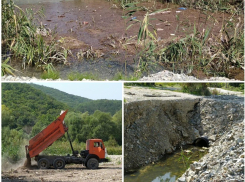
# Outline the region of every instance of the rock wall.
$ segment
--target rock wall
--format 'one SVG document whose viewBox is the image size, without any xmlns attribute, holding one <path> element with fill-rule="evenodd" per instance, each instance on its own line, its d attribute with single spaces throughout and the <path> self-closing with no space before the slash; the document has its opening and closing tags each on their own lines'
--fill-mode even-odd
<svg viewBox="0 0 245 182">
<path fill-rule="evenodd" d="M 135 102 L 125 104 L 124 113 L 124 166 L 126 171 L 137 168 L 152 162 L 157 161 L 166 153 L 172 153 L 178 146 L 192 143 L 195 138 L 199 136 L 199 132 L 194 128 L 200 123 L 199 106 L 199 99 L 188 99 L 186 100 L 175 100 L 169 101 L 151 100 Z"/>
<path fill-rule="evenodd" d="M 152 100 L 133 102 L 125 104 L 124 110 L 124 166 L 126 172 L 152 162 L 158 161 L 164 154 L 173 152 L 178 146 L 192 143 L 194 139 L 200 136 L 207 136 L 211 139 L 211 144 L 221 137 L 234 123 L 241 121 L 244 117 L 244 105 L 243 101 L 234 99 L 225 100 L 217 98 L 209 98 L 207 99 L 196 99 L 170 100 L 164 101 L 156 100 Z"/>
</svg>

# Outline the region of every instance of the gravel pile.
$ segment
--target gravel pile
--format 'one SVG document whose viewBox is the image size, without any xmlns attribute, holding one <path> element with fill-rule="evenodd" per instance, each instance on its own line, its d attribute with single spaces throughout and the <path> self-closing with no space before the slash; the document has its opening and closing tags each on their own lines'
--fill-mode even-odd
<svg viewBox="0 0 245 182">
<path fill-rule="evenodd" d="M 230 79 L 223 77 L 212 77 L 208 79 L 201 80 L 196 78 L 192 76 L 188 76 L 184 74 L 176 74 L 170 71 L 166 70 L 164 70 L 164 71 L 156 73 L 157 74 L 152 74 L 146 77 L 139 79 L 139 81 L 238 81 L 234 79 Z"/>
<path fill-rule="evenodd" d="M 212 77 L 208 79 L 201 80 L 196 78 L 192 76 L 188 76 L 184 74 L 176 74 L 170 71 L 166 70 L 162 71 L 155 74 L 152 74 L 146 77 L 144 77 L 138 80 L 139 81 L 237 81 L 239 80 L 224 78 L 226 77 Z M 6 76 L 6 75 L 2 77 L 2 81 L 33 81 L 31 82 L 38 81 L 53 81 L 55 80 L 49 79 L 45 79 L 47 80 L 42 79 L 38 79 L 34 77 L 30 78 L 31 77 L 18 77 L 20 76 L 14 77 L 10 75 Z M 68 80 L 56 79 L 55 81 L 70 81 Z M 92 81 L 90 80 L 84 79 L 81 81 Z M 108 81 L 107 79 L 106 81 Z"/>
<path fill-rule="evenodd" d="M 1 77 L 1 81 L 10 81 L 25 82 L 29 82 L 44 81 L 69 81 L 71 80 L 67 80 L 57 79 L 56 80 L 50 79 L 39 79 L 35 77 L 24 77 L 16 76 L 16 77 L 9 75 L 5 75 Z M 90 81 L 92 80 L 88 80 L 84 79 L 81 81 Z"/>
<path fill-rule="evenodd" d="M 182 176 L 182 177 L 177 180 L 179 182 L 198 182 L 221 181 L 227 181 L 240 182 L 244 181 L 244 125 L 243 121 L 233 124 L 230 129 L 226 132 L 216 141 L 212 145 L 209 149 L 209 153 L 203 157 L 200 161 L 192 163 L 190 167 Z"/>
</svg>

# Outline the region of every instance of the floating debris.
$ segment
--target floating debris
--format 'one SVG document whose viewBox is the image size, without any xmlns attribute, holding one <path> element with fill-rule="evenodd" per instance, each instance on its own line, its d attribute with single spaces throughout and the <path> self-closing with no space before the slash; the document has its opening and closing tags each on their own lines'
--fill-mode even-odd
<svg viewBox="0 0 245 182">
<path fill-rule="evenodd" d="M 187 8 L 181 7 L 178 9 L 183 10 L 187 10 Z"/>
</svg>

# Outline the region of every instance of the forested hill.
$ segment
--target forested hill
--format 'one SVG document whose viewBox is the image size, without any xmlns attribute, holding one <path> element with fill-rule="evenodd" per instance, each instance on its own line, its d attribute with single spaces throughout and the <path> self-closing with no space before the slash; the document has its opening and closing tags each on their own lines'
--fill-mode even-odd
<svg viewBox="0 0 245 182">
<path fill-rule="evenodd" d="M 8 126 L 11 128 L 15 128 L 25 126 L 33 126 L 37 122 L 44 119 L 53 121 L 52 120 L 56 118 L 60 113 L 60 110 L 69 109 L 67 105 L 49 96 L 41 91 L 34 88 L 28 84 L 24 83 L 2 83 L 2 126 Z"/>
<path fill-rule="evenodd" d="M 110 112 L 112 116 L 113 115 L 122 108 L 122 102 L 117 100 L 110 100 L 103 99 L 99 100 L 95 100 L 77 105 L 74 109 L 78 110 L 76 111 L 84 112 L 88 111 L 90 114 L 94 113 L 95 110 L 99 110 L 103 112 Z"/>
<path fill-rule="evenodd" d="M 66 104 L 71 108 L 75 109 L 76 111 L 83 112 L 89 112 L 89 114 L 93 114 L 95 112 L 93 111 L 99 110 L 103 112 L 110 112 L 112 116 L 113 115 L 122 108 L 122 102 L 118 100 L 106 100 L 108 99 L 93 100 L 86 98 L 73 95 L 60 91 L 59 90 L 43 86 L 34 84 L 29 84 L 33 87 L 42 91 L 42 92 L 47 94 L 59 101 L 60 101 Z"/>
<path fill-rule="evenodd" d="M 61 91 L 60 90 L 48 87 L 35 84 L 29 84 L 33 87 L 37 89 L 42 91 L 44 93 L 48 95 L 49 95 L 57 100 L 62 102 L 65 103 L 72 108 L 76 107 L 78 104 L 90 101 L 93 101 L 90 99 L 86 98 L 69 94 L 65 92 Z"/>
<path fill-rule="evenodd" d="M 108 112 L 114 115 L 117 111 L 121 110 L 121 101 L 113 100 L 92 100 L 84 98 L 79 98 L 79 96 L 76 96 L 65 93 L 58 90 L 32 84 L 20 83 L 2 83 L 2 126 L 9 126 L 10 128 L 14 128 L 26 126 L 33 126 L 39 121 L 51 121 L 55 119 L 59 115 L 60 111 L 66 109 L 70 111 L 86 113 L 88 110 L 89 114 L 93 114 L 96 110 L 100 110 L 102 112 Z M 51 97 L 50 95 L 56 96 L 56 98 Z M 47 92 L 51 93 L 53 94 L 48 95 Z M 71 108 L 71 103 L 73 104 Z"/>
</svg>

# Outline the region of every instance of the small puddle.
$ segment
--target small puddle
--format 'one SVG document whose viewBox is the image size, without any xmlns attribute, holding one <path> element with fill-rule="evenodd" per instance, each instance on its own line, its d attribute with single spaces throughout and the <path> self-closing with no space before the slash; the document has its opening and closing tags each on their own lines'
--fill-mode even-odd
<svg viewBox="0 0 245 182">
<path fill-rule="evenodd" d="M 192 147 L 185 148 L 182 152 L 180 150 L 175 152 L 175 153 L 169 155 L 165 155 L 164 158 L 154 164 L 152 164 L 145 166 L 134 172 L 130 172 L 125 174 L 124 179 L 125 182 L 142 182 L 140 181 L 149 182 L 174 182 L 187 170 L 189 165 L 195 161 L 197 161 L 203 157 L 207 152 L 208 150 L 201 148 L 192 146 Z"/>
</svg>

